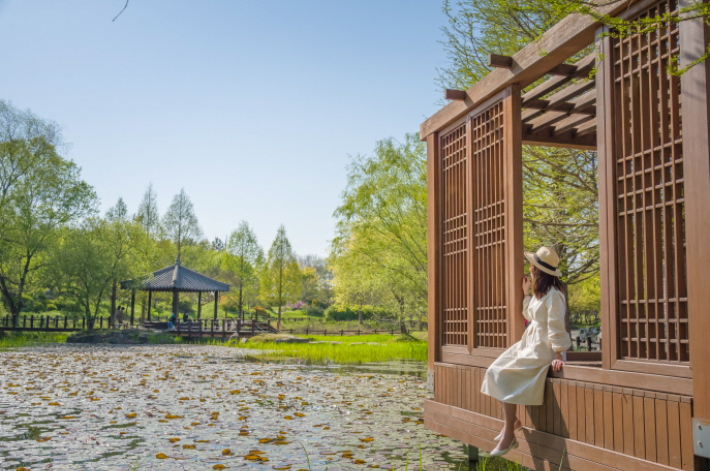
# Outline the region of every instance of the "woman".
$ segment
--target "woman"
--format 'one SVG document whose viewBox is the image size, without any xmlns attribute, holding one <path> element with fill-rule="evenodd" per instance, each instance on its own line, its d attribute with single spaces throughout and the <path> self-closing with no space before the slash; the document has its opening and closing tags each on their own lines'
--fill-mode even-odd
<svg viewBox="0 0 710 471">
<path fill-rule="evenodd" d="M 559 258 L 555 251 L 543 246 L 535 253 L 525 252 L 525 256 L 531 264 L 530 271 L 532 278 L 533 297 L 528 296 L 531 283 L 527 276 L 523 278 L 522 289 L 526 297 L 523 304 L 523 314 L 529 324 L 521 340 L 503 353 L 488 369 L 481 389 L 483 393 L 498 399 L 502 404 L 505 422 L 503 429 L 495 441 L 500 440 L 498 446 L 491 452 L 491 456 L 501 456 L 518 447 L 514 432 L 522 427 L 516 416 L 517 405 L 542 405 L 544 397 L 545 380 L 550 364 L 554 371 L 559 371 L 564 364 L 562 353 L 570 348 L 571 341 L 565 326 L 565 315 L 566 309 L 564 292 L 565 287 L 559 278 L 562 273 L 558 270 Z"/>
</svg>

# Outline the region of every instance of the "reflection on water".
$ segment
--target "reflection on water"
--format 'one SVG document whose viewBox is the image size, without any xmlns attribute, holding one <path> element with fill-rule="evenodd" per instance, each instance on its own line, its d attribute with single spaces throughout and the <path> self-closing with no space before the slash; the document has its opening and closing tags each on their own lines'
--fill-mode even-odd
<svg viewBox="0 0 710 471">
<path fill-rule="evenodd" d="M 137 469 L 211 469 L 220 463 L 227 468 L 307 469 L 309 459 L 313 470 L 327 470 L 373 468 L 418 469 L 420 460 L 424 469 L 456 469 L 467 460 L 461 443 L 432 433 L 423 427 L 421 403 L 428 395 L 425 386 L 426 364 L 408 361 L 357 365 L 309 365 L 297 362 L 266 363 L 245 358 L 233 349 L 215 346 L 176 345 L 143 347 L 65 346 L 0 352 L 0 446 L 0 469 L 51 465 L 51 469 L 130 470 L 138 463 Z"/>
</svg>

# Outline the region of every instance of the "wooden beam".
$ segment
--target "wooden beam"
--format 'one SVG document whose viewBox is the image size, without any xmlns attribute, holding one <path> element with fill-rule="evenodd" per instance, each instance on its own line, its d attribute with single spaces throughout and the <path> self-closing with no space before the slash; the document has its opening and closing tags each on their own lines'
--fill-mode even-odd
<svg viewBox="0 0 710 471">
<path fill-rule="evenodd" d="M 562 63 L 564 64 L 560 64 L 549 71 L 548 72 L 549 75 L 557 75 L 566 76 L 570 77 L 577 76 L 578 72 L 578 66 L 571 64 L 566 64 Z"/>
<path fill-rule="evenodd" d="M 523 95 L 523 107 L 525 107 L 527 102 L 541 98 L 557 89 L 572 80 L 573 77 L 565 76 L 558 76 L 549 79 Z M 588 73 L 594 66 L 596 59 L 594 53 L 580 60 L 579 65 L 580 70 Z M 563 93 L 568 89 L 564 89 L 557 93 Z M 570 91 L 566 91 L 568 98 L 569 96 Z"/>
<path fill-rule="evenodd" d="M 488 65 L 491 67 L 509 69 L 513 66 L 513 58 L 509 56 L 500 55 L 496 54 L 489 54 Z"/>
<path fill-rule="evenodd" d="M 592 120 L 588 121 L 583 124 L 576 127 L 575 132 L 575 136 L 579 137 L 587 134 L 597 132 L 597 119 L 595 116 Z"/>
<path fill-rule="evenodd" d="M 467 96 L 465 91 L 459 90 L 450 89 L 446 89 L 445 92 L 445 99 L 449 100 L 464 101 Z"/>
<path fill-rule="evenodd" d="M 523 133 L 523 144 L 526 145 L 552 147 L 569 148 L 581 150 L 596 150 L 596 133 L 590 133 L 583 136 L 575 136 L 573 132 L 568 132 L 561 135 L 556 135 L 548 129 L 535 134 Z"/>
<path fill-rule="evenodd" d="M 450 103 L 420 125 L 420 139 L 424 140 L 430 134 L 448 125 L 468 112 L 468 110 L 513 83 L 519 83 L 523 88 L 537 80 L 556 66 L 578 53 L 594 41 L 596 28 L 601 24 L 589 15 L 571 14 L 551 28 L 538 40 L 532 42 L 513 56 L 514 66 L 510 69 L 496 69 L 484 77 L 466 91 L 467 99 L 464 103 L 459 101 Z M 628 1 L 614 2 L 598 8 L 597 14 L 614 16 L 622 12 L 629 13 L 653 4 L 657 0 L 642 0 L 638 2 Z"/>
<path fill-rule="evenodd" d="M 574 130 L 578 127 L 592 120 L 595 120 L 595 117 L 591 116 L 579 115 L 572 115 L 559 122 L 553 126 L 555 135 L 566 133 L 568 131 Z"/>
<path fill-rule="evenodd" d="M 596 115 L 596 91 L 593 90 L 575 99 L 568 102 L 563 102 L 550 107 L 550 100 L 536 100 L 527 106 L 527 110 L 522 115 L 523 122 L 528 122 L 540 116 L 547 111 L 553 110 L 566 112 L 568 114 L 584 114 L 594 116 Z"/>
</svg>

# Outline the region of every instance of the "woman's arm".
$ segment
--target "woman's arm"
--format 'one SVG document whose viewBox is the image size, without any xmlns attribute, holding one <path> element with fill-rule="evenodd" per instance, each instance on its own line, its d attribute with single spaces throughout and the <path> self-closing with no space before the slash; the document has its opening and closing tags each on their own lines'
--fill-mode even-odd
<svg viewBox="0 0 710 471">
<path fill-rule="evenodd" d="M 567 350 L 571 347 L 571 339 L 566 329 L 564 320 L 566 309 L 564 295 L 555 289 L 550 295 L 547 302 L 548 312 L 548 336 L 552 348 L 556 354 L 555 360 L 552 363 L 554 371 L 558 371 L 563 364 L 561 353 Z"/>
</svg>

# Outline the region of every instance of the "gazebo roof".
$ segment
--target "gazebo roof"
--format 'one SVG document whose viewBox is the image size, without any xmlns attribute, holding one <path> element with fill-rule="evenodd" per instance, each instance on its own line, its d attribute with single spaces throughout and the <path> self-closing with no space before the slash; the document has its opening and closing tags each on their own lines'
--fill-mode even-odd
<svg viewBox="0 0 710 471">
<path fill-rule="evenodd" d="M 143 281 L 138 284 L 137 289 L 145 291 L 159 291 L 202 292 L 229 291 L 230 285 L 210 278 L 204 275 L 184 267 L 177 262 L 176 264 L 156 271 L 151 274 L 146 276 Z M 121 281 L 121 287 L 124 289 L 131 288 L 133 280 Z"/>
</svg>

